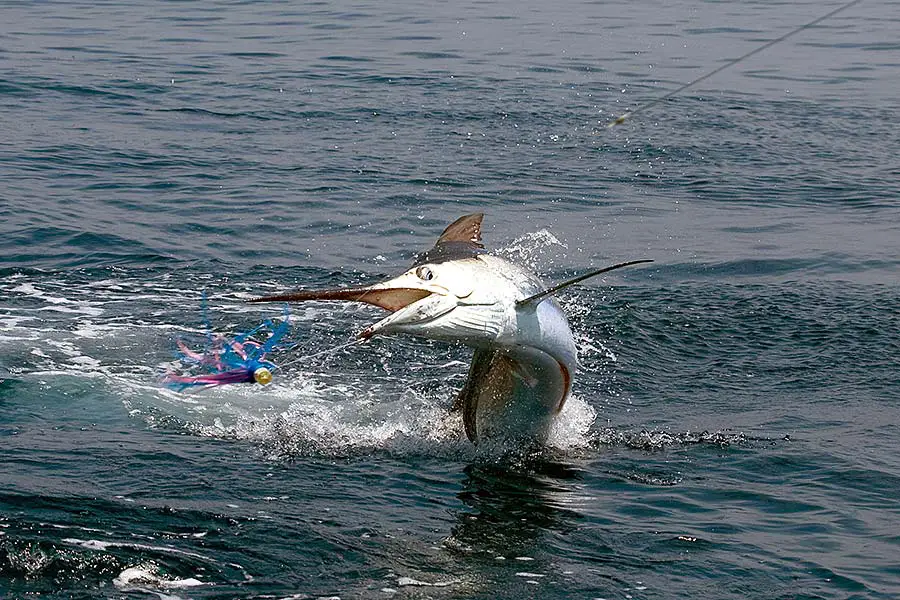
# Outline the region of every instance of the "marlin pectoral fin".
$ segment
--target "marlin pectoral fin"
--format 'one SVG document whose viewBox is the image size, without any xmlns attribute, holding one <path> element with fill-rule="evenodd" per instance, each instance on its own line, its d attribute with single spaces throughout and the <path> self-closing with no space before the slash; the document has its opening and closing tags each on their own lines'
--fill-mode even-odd
<svg viewBox="0 0 900 600">
<path fill-rule="evenodd" d="M 545 441 L 553 420 L 562 408 L 570 389 L 571 379 L 568 369 L 548 354 L 534 348 L 518 347 L 514 348 L 484 348 L 476 350 L 467 379 L 457 401 L 460 406 L 467 437 L 475 444 L 484 439 L 533 440 Z"/>
<path fill-rule="evenodd" d="M 473 358 L 466 381 L 455 402 L 452 410 L 462 410 L 462 416 L 466 435 L 470 441 L 477 444 L 477 412 L 479 391 L 490 370 L 492 361 L 497 353 L 496 349 L 476 349 Z"/>
</svg>

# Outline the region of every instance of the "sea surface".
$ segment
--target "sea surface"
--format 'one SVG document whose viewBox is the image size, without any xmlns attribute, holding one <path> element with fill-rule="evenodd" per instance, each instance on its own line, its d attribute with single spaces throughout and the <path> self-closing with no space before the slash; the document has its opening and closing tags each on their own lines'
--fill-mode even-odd
<svg viewBox="0 0 900 600">
<path fill-rule="evenodd" d="M 452 599 L 889 599 L 900 594 L 900 1 L 866 0 L 608 129 L 606 123 L 839 6 L 811 1 L 538 1 L 131 2 L 0 2 L 0 597 L 62 599 Z M 160 384 L 161 373 L 178 368 L 176 340 L 202 351 L 208 332 L 232 336 L 285 316 L 280 305 L 246 305 L 244 299 L 288 290 L 370 283 L 399 273 L 458 216 L 484 212 L 486 247 L 529 266 L 549 284 L 616 262 L 647 258 L 656 262 L 590 280 L 560 294 L 578 340 L 581 368 L 547 448 L 539 453 L 494 452 L 472 446 L 450 406 L 465 377 L 470 350 L 401 336 L 334 350 L 381 316 L 377 308 L 338 303 L 295 304 L 289 311 L 291 350 L 270 357 L 281 365 L 271 386 L 237 385 L 178 393 Z"/>
</svg>

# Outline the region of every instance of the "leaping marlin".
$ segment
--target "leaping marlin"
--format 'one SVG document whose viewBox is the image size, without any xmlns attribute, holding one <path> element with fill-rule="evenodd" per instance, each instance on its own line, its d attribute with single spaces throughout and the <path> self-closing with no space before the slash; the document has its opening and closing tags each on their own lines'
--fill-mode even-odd
<svg viewBox="0 0 900 600">
<path fill-rule="evenodd" d="M 249 302 L 296 302 L 314 300 L 337 300 L 369 303 L 392 313 L 358 334 L 366 339 L 379 334 L 404 333 L 427 338 L 461 343 L 475 349 L 468 376 L 453 408 L 461 409 L 467 437 L 474 443 L 489 440 L 544 444 L 552 424 L 570 393 L 573 374 L 578 364 L 576 344 L 566 316 L 552 295 L 564 287 L 610 270 L 650 260 L 629 261 L 592 272 L 547 289 L 535 275 L 507 260 L 488 253 L 481 242 L 482 213 L 463 216 L 447 227 L 432 249 L 418 255 L 412 267 L 400 276 L 373 285 L 356 288 L 300 291 L 254 299 Z"/>
</svg>

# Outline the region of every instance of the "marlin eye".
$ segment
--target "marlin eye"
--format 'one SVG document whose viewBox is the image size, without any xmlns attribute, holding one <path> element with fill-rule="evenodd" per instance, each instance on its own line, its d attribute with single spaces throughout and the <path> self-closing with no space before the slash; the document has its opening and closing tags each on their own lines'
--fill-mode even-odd
<svg viewBox="0 0 900 600">
<path fill-rule="evenodd" d="M 421 279 L 425 281 L 429 281 L 434 278 L 434 274 L 431 269 L 425 266 L 422 266 L 416 269 L 416 275 Z"/>
</svg>

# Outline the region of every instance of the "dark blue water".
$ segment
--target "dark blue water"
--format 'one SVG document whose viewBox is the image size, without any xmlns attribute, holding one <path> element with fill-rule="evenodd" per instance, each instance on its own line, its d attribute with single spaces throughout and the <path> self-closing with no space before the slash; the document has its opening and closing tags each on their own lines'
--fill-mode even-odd
<svg viewBox="0 0 900 600">
<path fill-rule="evenodd" d="M 424 3 L 397 2 L 2 3 L 0 18 L 0 597 L 91 598 L 892 598 L 900 596 L 900 406 L 900 55 L 898 2 L 864 2 L 609 130 L 606 122 L 837 6 L 811 2 L 500 2 Z M 528 264 L 550 282 L 621 260 L 652 258 L 656 263 L 574 287 L 560 297 L 576 331 L 583 368 L 547 449 L 538 456 L 512 458 L 476 451 L 447 407 L 464 379 L 469 351 L 434 342 L 392 337 L 292 363 L 267 388 L 234 386 L 178 395 L 157 382 L 180 337 L 202 340 L 201 296 L 206 291 L 213 329 L 234 334 L 280 314 L 280 307 L 242 304 L 254 294 L 368 282 L 399 272 L 458 215 L 485 211 L 487 247 Z M 329 350 L 380 317 L 376 309 L 337 304 L 294 306 L 291 337 L 302 342 L 287 361 Z"/>
</svg>

